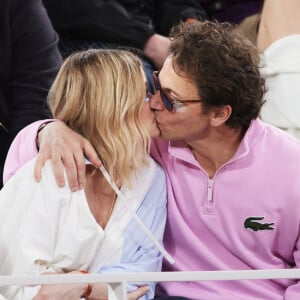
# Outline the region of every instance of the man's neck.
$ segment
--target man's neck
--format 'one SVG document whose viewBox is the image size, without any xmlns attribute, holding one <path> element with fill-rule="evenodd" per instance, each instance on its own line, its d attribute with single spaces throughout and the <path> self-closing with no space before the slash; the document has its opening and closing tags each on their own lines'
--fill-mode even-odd
<svg viewBox="0 0 300 300">
<path fill-rule="evenodd" d="M 233 129 L 226 127 L 224 127 L 214 131 L 214 132 L 206 138 L 198 140 L 192 141 L 187 141 L 187 142 L 193 153 L 196 159 L 204 170 L 205 170 L 210 178 L 214 176 L 217 170 L 234 156 L 239 146 L 243 136 L 242 130 Z"/>
</svg>

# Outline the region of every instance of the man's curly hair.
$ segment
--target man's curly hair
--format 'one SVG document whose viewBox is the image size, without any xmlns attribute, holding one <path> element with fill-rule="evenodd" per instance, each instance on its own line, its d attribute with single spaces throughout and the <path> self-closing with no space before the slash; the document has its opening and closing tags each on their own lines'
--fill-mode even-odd
<svg viewBox="0 0 300 300">
<path fill-rule="evenodd" d="M 196 21 L 190 24 L 182 23 L 172 28 L 170 35 L 171 41 L 171 45 L 170 50 L 173 57 L 173 68 L 179 74 L 184 73 L 196 83 L 199 94 L 203 102 L 204 108 L 207 112 L 210 108 L 228 105 L 232 106 L 232 113 L 226 124 L 233 128 L 240 128 L 247 129 L 252 119 L 257 118 L 261 107 L 264 102 L 263 97 L 265 90 L 265 82 L 260 74 L 259 65 L 260 61 L 258 52 L 255 46 L 235 27 L 227 23 L 223 23 L 208 21 L 202 22 Z"/>
</svg>

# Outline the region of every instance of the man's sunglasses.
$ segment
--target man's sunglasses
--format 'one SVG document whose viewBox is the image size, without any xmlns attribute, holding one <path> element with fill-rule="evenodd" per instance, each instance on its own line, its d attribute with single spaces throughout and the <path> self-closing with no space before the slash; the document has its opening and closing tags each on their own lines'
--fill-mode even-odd
<svg viewBox="0 0 300 300">
<path fill-rule="evenodd" d="M 153 74 L 153 78 L 155 90 L 155 92 L 158 91 L 160 92 L 161 98 L 167 110 L 170 111 L 176 110 L 176 108 L 180 107 L 187 103 L 197 103 L 202 101 L 198 99 L 192 100 L 182 100 L 170 99 L 163 90 L 160 83 L 159 78 L 159 71 L 154 71 Z"/>
</svg>

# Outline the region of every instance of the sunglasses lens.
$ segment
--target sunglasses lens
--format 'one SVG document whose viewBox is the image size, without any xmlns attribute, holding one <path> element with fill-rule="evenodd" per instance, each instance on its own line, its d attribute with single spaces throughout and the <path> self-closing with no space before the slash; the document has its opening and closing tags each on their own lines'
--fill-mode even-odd
<svg viewBox="0 0 300 300">
<path fill-rule="evenodd" d="M 153 78 L 154 86 L 156 91 L 160 90 L 160 84 L 158 80 L 158 75 L 155 71 L 153 74 Z"/>
<path fill-rule="evenodd" d="M 172 111 L 173 107 L 173 105 L 169 100 L 168 98 L 160 88 L 160 91 L 161 97 L 167 110 L 170 111 Z"/>
<path fill-rule="evenodd" d="M 165 106 L 168 111 L 172 111 L 173 107 L 172 103 L 170 102 L 168 98 L 164 93 L 161 88 L 161 87 L 158 76 L 158 72 L 154 72 L 153 75 L 155 90 L 160 92 L 161 97 Z"/>
</svg>

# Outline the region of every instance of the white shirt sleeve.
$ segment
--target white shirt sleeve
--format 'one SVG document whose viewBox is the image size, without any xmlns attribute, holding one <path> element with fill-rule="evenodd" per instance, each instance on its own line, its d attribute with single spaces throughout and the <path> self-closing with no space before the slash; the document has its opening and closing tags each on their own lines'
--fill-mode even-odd
<svg viewBox="0 0 300 300">
<path fill-rule="evenodd" d="M 52 178 L 48 176 L 40 183 L 36 183 L 33 177 L 33 171 L 34 159 L 24 166 L 16 176 L 10 180 L 6 186 L 0 191 L 0 245 L 1 249 L 0 260 L 0 273 L 3 275 L 39 275 L 46 271 L 53 271 L 50 267 L 50 263 L 53 257 L 57 235 L 57 229 L 60 207 L 63 203 L 62 198 L 63 194 L 58 194 Z M 32 299 L 38 291 L 39 287 L 26 287 L 9 286 L 5 287 L 1 287 L 1 293 L 8 299 Z"/>
</svg>

